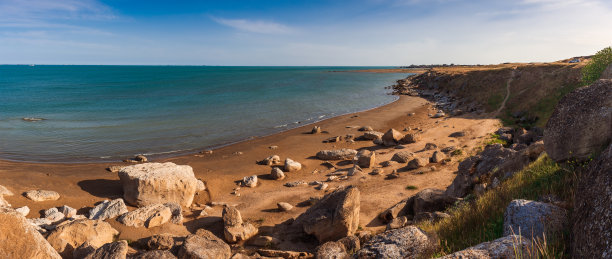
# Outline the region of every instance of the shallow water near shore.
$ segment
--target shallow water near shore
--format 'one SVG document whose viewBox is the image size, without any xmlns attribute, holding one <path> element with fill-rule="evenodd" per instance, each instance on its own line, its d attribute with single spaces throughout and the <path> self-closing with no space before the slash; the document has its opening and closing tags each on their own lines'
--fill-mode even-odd
<svg viewBox="0 0 612 259">
<path fill-rule="evenodd" d="M 138 154 L 161 156 L 178 155 L 239 141 L 256 136 L 268 135 L 343 114 L 370 109 L 392 102 L 397 98 L 388 94 L 390 90 L 384 88 L 409 74 L 354 73 L 330 72 L 357 70 L 365 67 L 230 67 L 184 66 L 21 66 L 5 65 L 0 67 L 0 158 L 19 161 L 42 162 L 63 162 L 114 161 Z M 23 118 L 44 119 L 27 121 Z"/>
</svg>

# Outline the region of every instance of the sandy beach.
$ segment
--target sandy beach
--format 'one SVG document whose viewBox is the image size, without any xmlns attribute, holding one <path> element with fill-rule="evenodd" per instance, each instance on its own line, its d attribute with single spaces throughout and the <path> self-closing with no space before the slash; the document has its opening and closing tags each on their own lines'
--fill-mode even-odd
<svg viewBox="0 0 612 259">
<path fill-rule="evenodd" d="M 299 206 L 289 212 L 277 212 L 276 202 L 286 202 L 295 205 L 314 197 L 319 197 L 339 186 L 357 185 L 361 192 L 360 227 L 377 231 L 385 227 L 376 219 L 379 212 L 395 203 L 425 188 L 445 188 L 453 180 L 458 160 L 483 142 L 486 134 L 494 131 L 500 125 L 497 120 L 468 115 L 458 117 L 433 119 L 427 115 L 433 112 L 431 103 L 419 97 L 401 96 L 396 102 L 371 110 L 332 118 L 316 123 L 324 131 L 319 134 L 308 134 L 313 126 L 309 125 L 266 137 L 257 138 L 214 150 L 213 154 L 194 154 L 160 160 L 152 162 L 170 162 L 192 166 L 197 177 L 206 183 L 207 190 L 196 195 L 195 205 L 226 203 L 236 205 L 245 219 L 261 226 L 273 226 L 298 215 L 308 208 Z M 0 161 L 0 177 L 2 184 L 17 194 L 34 189 L 43 189 L 57 191 L 62 197 L 56 201 L 34 202 L 21 195 L 5 197 L 14 207 L 29 206 L 32 211 L 28 217 L 38 217 L 43 210 L 56 206 L 67 205 L 78 208 L 82 214 L 100 201 L 122 197 L 122 188 L 117 175 L 106 170 L 110 165 L 131 165 L 129 163 L 51 164 Z M 423 140 L 405 146 L 405 150 L 415 152 L 419 157 L 430 158 L 432 151 L 421 151 L 426 143 L 435 143 L 439 148 L 454 146 L 465 151 L 463 155 L 454 157 L 451 163 L 445 165 L 432 163 L 421 169 L 405 171 L 403 163 L 384 168 L 383 175 L 369 175 L 373 168 L 364 169 L 364 176 L 351 177 L 347 180 L 329 182 L 329 188 L 324 191 L 316 190 L 313 186 L 285 187 L 283 183 L 295 181 L 325 181 L 332 170 L 320 164 L 324 162 L 313 157 L 319 150 L 347 148 L 356 149 L 368 149 L 376 152 L 376 167 L 380 168 L 379 163 L 389 160 L 398 149 L 378 146 L 369 141 L 322 143 L 329 137 L 353 134 L 357 137 L 362 134 L 357 128 L 368 125 L 377 131 L 384 132 L 391 128 L 401 131 L 408 128 L 412 131 L 422 131 Z M 187 211 L 184 226 L 169 224 L 149 229 L 127 227 L 113 220 L 108 221 L 121 232 L 119 238 L 133 240 L 159 233 L 170 233 L 184 235 L 203 227 L 221 236 L 222 226 L 220 219 L 222 206 L 213 206 L 214 212 L 208 217 L 197 217 L 199 210 Z M 271 167 L 255 163 L 275 153 L 283 159 L 290 158 L 303 164 L 303 168 L 297 172 L 287 173 L 286 179 L 278 181 L 268 178 Z M 255 188 L 239 187 L 239 182 L 244 176 L 258 175 L 261 183 Z M 384 177 L 390 173 L 397 168 L 401 178 L 389 180 Z M 350 168 L 350 162 L 332 162 L 341 170 Z M 463 130 L 467 135 L 459 138 L 449 138 L 449 134 Z M 285 242 L 284 249 L 295 249 L 290 242 Z M 408 185 L 417 186 L 415 190 L 407 190 Z"/>
</svg>

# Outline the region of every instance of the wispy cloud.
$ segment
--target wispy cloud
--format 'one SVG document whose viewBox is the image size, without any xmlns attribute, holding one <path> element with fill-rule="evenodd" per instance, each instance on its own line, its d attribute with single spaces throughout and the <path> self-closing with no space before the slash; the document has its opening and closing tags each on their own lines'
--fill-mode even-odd
<svg viewBox="0 0 612 259">
<path fill-rule="evenodd" d="M 115 15 L 109 7 L 95 0 L 2 0 L 0 3 L 0 25 L 7 27 L 49 27 L 48 24 L 53 24 L 58 25 L 67 20 L 106 20 L 115 18 Z"/>
<path fill-rule="evenodd" d="M 284 34 L 291 33 L 295 31 L 294 29 L 288 26 L 279 23 L 267 21 L 258 20 L 236 19 L 228 19 L 215 17 L 211 17 L 212 20 L 220 24 L 239 30 L 248 32 L 268 34 Z"/>
</svg>

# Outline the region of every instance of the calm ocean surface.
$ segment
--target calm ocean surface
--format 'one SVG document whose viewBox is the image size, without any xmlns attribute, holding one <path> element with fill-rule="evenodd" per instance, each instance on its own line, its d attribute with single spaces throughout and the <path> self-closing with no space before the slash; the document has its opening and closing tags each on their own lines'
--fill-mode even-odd
<svg viewBox="0 0 612 259">
<path fill-rule="evenodd" d="M 0 70 L 0 158 L 23 161 L 54 162 L 114 161 L 138 154 L 165 156 L 187 153 L 243 140 L 253 136 L 267 135 L 343 114 L 374 108 L 396 100 L 385 87 L 409 74 L 345 73 L 328 72 L 360 69 L 364 67 L 219 67 L 197 66 L 37 66 L 1 65 Z M 42 118 L 46 120 L 32 122 L 24 121 L 25 117 Z"/>
</svg>

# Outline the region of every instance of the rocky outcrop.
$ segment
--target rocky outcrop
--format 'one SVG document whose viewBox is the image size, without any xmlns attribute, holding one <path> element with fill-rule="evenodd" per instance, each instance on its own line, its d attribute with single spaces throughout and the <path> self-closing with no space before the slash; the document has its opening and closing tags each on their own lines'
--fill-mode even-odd
<svg viewBox="0 0 612 259">
<path fill-rule="evenodd" d="M 146 206 L 124 214 L 120 217 L 118 219 L 119 222 L 127 226 L 134 227 L 141 227 L 145 226 L 148 228 L 160 226 L 169 221 L 172 215 L 170 208 L 167 207 L 161 204 L 153 205 Z"/>
<path fill-rule="evenodd" d="M 446 190 L 446 194 L 456 197 L 463 197 L 472 191 L 477 184 L 485 183 L 488 184 L 493 178 L 504 179 L 519 171 L 530 162 L 529 157 L 523 152 L 516 151 L 508 148 L 504 148 L 500 143 L 486 146 L 484 151 L 479 154 L 466 159 L 459 164 L 457 175 L 450 186 Z"/>
<path fill-rule="evenodd" d="M 382 137 L 383 145 L 386 146 L 392 146 L 400 144 L 400 142 L 404 136 L 402 133 L 394 129 L 389 129 Z"/>
<path fill-rule="evenodd" d="M 222 216 L 224 225 L 224 236 L 226 240 L 230 243 L 235 243 L 241 241 L 245 241 L 254 236 L 258 233 L 258 229 L 250 223 L 243 222 L 241 214 L 235 207 L 231 206 L 225 206 L 223 210 Z"/>
<path fill-rule="evenodd" d="M 120 241 L 109 243 L 104 245 L 97 249 L 92 253 L 84 257 L 84 259 L 125 259 L 128 251 L 128 244 L 126 240 L 120 240 Z"/>
<path fill-rule="evenodd" d="M 302 164 L 289 158 L 287 158 L 285 159 L 284 170 L 286 172 L 292 172 L 301 170 L 302 166 Z"/>
<path fill-rule="evenodd" d="M 348 149 L 344 148 L 346 149 L 332 150 L 325 150 L 319 151 L 316 155 L 317 158 L 321 160 L 352 160 L 355 155 L 357 155 L 357 151 L 353 149 Z"/>
<path fill-rule="evenodd" d="M 425 258 L 435 250 L 435 244 L 432 239 L 422 230 L 414 226 L 409 226 L 404 228 L 389 230 L 375 236 L 366 243 L 363 248 L 356 253 L 356 258 L 362 259 L 371 258 L 383 258 L 387 259 L 398 258 Z"/>
<path fill-rule="evenodd" d="M 376 161 L 376 157 L 375 152 L 370 151 L 363 149 L 365 150 L 360 150 L 356 155 L 356 163 L 359 167 L 364 168 L 369 168 L 374 165 L 375 165 Z"/>
<path fill-rule="evenodd" d="M 421 191 L 407 199 L 401 201 L 379 214 L 379 218 L 385 223 L 390 222 L 394 219 L 402 216 L 406 216 L 410 219 L 412 219 L 416 216 L 423 213 L 431 213 L 439 211 L 443 211 L 449 206 L 455 203 L 458 199 L 447 195 L 443 190 L 429 188 Z"/>
<path fill-rule="evenodd" d="M 360 193 L 357 187 L 351 186 L 338 189 L 333 192 L 326 195 L 319 201 L 298 217 L 293 223 L 294 226 L 302 228 L 306 234 L 314 235 L 321 243 L 329 241 L 334 241 L 346 236 L 353 235 L 357 229 L 359 222 L 360 198 Z"/>
<path fill-rule="evenodd" d="M 24 193 L 24 196 L 29 199 L 35 201 L 39 202 L 44 201 L 50 201 L 57 200 L 61 197 L 60 196 L 57 192 L 53 191 L 45 190 L 31 190 Z"/>
<path fill-rule="evenodd" d="M 466 258 L 481 259 L 513 258 L 517 258 L 516 254 L 529 255 L 530 247 L 530 240 L 517 235 L 510 235 L 492 241 L 479 244 L 440 258 L 443 259 L 462 259 Z"/>
<path fill-rule="evenodd" d="M 210 232 L 200 228 L 196 233 L 188 236 L 185 240 L 183 246 L 179 249 L 178 258 L 185 259 L 229 259 L 232 255 L 230 246 Z"/>
<path fill-rule="evenodd" d="M 51 245 L 45 239 L 30 223 L 24 216 L 12 209 L 0 207 L 0 258 L 21 258 L 44 259 L 51 258 L 56 259 L 60 259 L 61 257 Z"/>
<path fill-rule="evenodd" d="M 122 168 L 119 172 L 119 177 L 123 186 L 124 198 L 127 203 L 137 206 L 144 206 L 157 204 L 167 202 L 175 202 L 185 207 L 190 207 L 198 187 L 198 180 L 195 178 L 192 167 L 185 165 L 177 165 L 170 162 L 164 163 L 148 163 L 129 166 Z"/>
<path fill-rule="evenodd" d="M 544 143 L 547 154 L 554 160 L 558 162 L 573 159 L 580 161 L 585 161 L 591 156 L 601 151 L 609 144 L 612 139 L 612 80 L 599 80 L 591 85 L 579 88 L 568 94 L 560 100 L 548 121 L 546 125 L 544 137 Z"/>
<path fill-rule="evenodd" d="M 113 218 L 128 212 L 127 208 L 122 198 L 119 198 L 111 201 L 105 200 L 89 211 L 89 219 L 96 220 L 105 220 L 111 218 Z"/>
<path fill-rule="evenodd" d="M 572 246 L 572 250 L 574 258 L 612 258 L 612 169 L 612 143 L 598 158 L 590 163 L 586 171 L 582 172 L 577 179 L 576 188 L 574 198 L 574 206 L 572 220 L 573 224 L 572 229 L 573 237 Z"/>
<path fill-rule="evenodd" d="M 119 234 L 118 231 L 111 227 L 111 225 L 101 220 L 94 220 L 82 219 L 80 220 L 76 220 L 66 224 L 59 225 L 55 230 L 51 232 L 47 238 L 52 247 L 56 249 L 62 256 L 70 258 L 74 249 L 86 242 L 90 242 L 92 246 L 99 247 L 107 243 L 112 242 L 115 235 Z"/>
<path fill-rule="evenodd" d="M 511 201 L 504 214 L 504 235 L 508 235 L 519 234 L 525 237 L 532 238 L 542 238 L 544 234 L 548 237 L 552 236 L 562 230 L 567 223 L 567 218 L 568 214 L 567 210 L 551 204 L 520 199 Z"/>
</svg>

